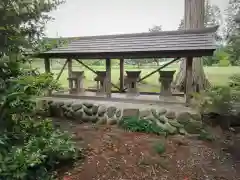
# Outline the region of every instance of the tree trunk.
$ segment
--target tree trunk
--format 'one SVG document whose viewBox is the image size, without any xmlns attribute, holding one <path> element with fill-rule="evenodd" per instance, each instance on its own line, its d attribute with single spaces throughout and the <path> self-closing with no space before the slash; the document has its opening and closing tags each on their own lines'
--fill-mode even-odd
<svg viewBox="0 0 240 180">
<path fill-rule="evenodd" d="M 204 26 L 204 1 L 206 0 L 185 0 L 185 5 L 184 24 L 184 28 L 187 29 L 203 28 Z M 192 67 L 193 69 L 193 77 L 192 75 L 193 81 L 193 91 L 196 92 L 202 91 L 210 86 L 210 84 L 205 75 L 203 67 L 203 62 L 201 58 L 194 58 Z M 181 61 L 180 68 L 173 83 L 173 86 L 174 90 L 185 92 L 186 74 L 186 59 L 185 59 Z"/>
</svg>

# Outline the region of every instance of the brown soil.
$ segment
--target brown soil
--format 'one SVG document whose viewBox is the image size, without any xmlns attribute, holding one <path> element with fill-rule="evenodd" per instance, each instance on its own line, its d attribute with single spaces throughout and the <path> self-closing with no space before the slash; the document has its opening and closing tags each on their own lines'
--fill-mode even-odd
<svg viewBox="0 0 240 180">
<path fill-rule="evenodd" d="M 231 156 L 223 153 L 216 143 L 207 143 L 199 140 L 179 137 L 180 136 L 170 137 L 166 139 L 158 136 L 141 133 L 134 133 L 121 130 L 116 127 L 100 127 L 90 124 L 72 124 L 72 122 L 64 121 L 58 123 L 62 129 L 72 132 L 78 146 L 86 149 L 86 156 L 83 162 L 78 162 L 73 168 L 69 168 L 64 174 L 62 169 L 60 179 L 71 180 L 240 180 L 240 173 L 237 169 L 236 163 L 233 163 Z M 161 155 L 157 154 L 152 145 L 160 141 L 166 143 L 166 152 Z"/>
</svg>

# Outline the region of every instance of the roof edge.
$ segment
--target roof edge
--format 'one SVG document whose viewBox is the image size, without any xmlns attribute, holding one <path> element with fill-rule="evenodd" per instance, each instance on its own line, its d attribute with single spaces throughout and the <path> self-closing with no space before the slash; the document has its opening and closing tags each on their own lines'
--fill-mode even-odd
<svg viewBox="0 0 240 180">
<path fill-rule="evenodd" d="M 211 26 L 213 27 L 197 28 L 191 29 L 175 30 L 169 31 L 151 32 L 134 33 L 122 34 L 104 35 L 89 36 L 85 36 L 67 37 L 60 37 L 63 39 L 72 39 L 71 43 L 72 42 L 75 41 L 82 39 L 80 40 L 89 39 L 98 39 L 113 38 L 130 37 L 147 36 L 155 36 L 168 35 L 172 35 L 189 34 L 201 34 L 210 33 L 214 33 L 218 30 L 219 26 Z M 55 38 L 50 38 L 46 37 L 46 39 L 55 39 Z M 76 38 L 78 39 L 73 39 Z"/>
</svg>

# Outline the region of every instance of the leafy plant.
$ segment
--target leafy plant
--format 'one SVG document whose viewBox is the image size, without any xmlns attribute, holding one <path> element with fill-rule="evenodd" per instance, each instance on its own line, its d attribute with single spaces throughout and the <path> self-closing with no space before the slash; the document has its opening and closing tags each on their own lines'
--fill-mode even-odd
<svg viewBox="0 0 240 180">
<path fill-rule="evenodd" d="M 157 143 L 153 145 L 154 150 L 160 155 L 164 153 L 166 151 L 165 144 L 162 142 L 157 142 Z"/>
<path fill-rule="evenodd" d="M 195 105 L 202 114 L 207 113 L 213 112 L 219 114 L 230 114 L 233 108 L 233 104 L 235 99 L 230 88 L 226 86 L 214 86 L 216 87 L 212 87 L 207 90 L 206 91 L 199 94 L 194 94 L 195 100 Z"/>
<path fill-rule="evenodd" d="M 154 122 L 148 120 L 142 119 L 139 120 L 137 117 L 128 117 L 124 118 L 120 121 L 119 126 L 124 129 L 134 132 L 140 132 L 151 133 L 159 135 L 165 135 L 166 137 L 166 132 L 161 128 Z"/>
<path fill-rule="evenodd" d="M 214 136 L 209 132 L 205 130 L 202 130 L 198 137 L 199 140 L 207 141 L 211 142 L 215 140 Z"/>
</svg>

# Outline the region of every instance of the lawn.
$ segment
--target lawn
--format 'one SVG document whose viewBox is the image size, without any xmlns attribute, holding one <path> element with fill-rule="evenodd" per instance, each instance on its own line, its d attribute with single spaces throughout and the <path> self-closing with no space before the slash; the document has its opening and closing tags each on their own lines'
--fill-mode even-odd
<svg viewBox="0 0 240 180">
<path fill-rule="evenodd" d="M 208 78 L 213 85 L 227 85 L 228 81 L 228 78 L 234 74 L 240 74 L 240 67 L 234 67 L 228 66 L 230 67 L 204 67 L 204 70 Z M 159 75 L 160 74 L 156 73 L 144 80 L 140 87 L 140 91 L 143 92 L 159 92 L 160 86 L 158 81 L 159 77 Z M 96 84 L 94 80 L 93 79 L 95 78 L 95 74 L 90 71 L 87 69 L 79 65 L 75 65 L 74 67 L 73 65 L 73 70 L 83 70 L 85 73 L 85 80 L 84 84 L 85 88 L 95 88 Z M 142 77 L 157 69 L 157 65 L 156 67 L 144 67 L 139 69 L 139 68 L 132 66 L 127 65 L 126 67 L 125 65 L 125 70 L 132 70 L 134 71 L 141 70 L 141 77 Z M 119 83 L 119 68 L 118 66 L 114 66 L 113 68 L 112 66 L 112 81 L 113 83 L 118 85 Z M 62 76 L 60 77 L 59 81 L 65 89 L 68 85 L 67 77 L 68 73 L 67 70 L 67 66 L 66 68 L 63 72 Z M 52 71 L 55 75 L 56 76 L 60 71 L 61 67 L 59 64 L 58 66 L 54 65 L 52 69 Z M 173 64 L 173 65 L 164 69 L 165 70 L 178 70 L 178 66 L 177 64 Z M 106 68 L 103 66 L 90 66 L 92 69 L 97 70 L 103 70 Z M 40 70 L 43 71 L 43 66 L 39 66 L 39 64 L 38 63 L 38 67 L 40 67 Z"/>
</svg>

